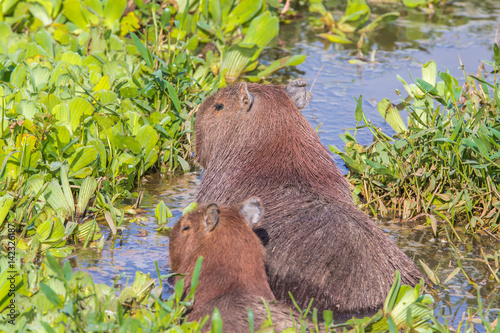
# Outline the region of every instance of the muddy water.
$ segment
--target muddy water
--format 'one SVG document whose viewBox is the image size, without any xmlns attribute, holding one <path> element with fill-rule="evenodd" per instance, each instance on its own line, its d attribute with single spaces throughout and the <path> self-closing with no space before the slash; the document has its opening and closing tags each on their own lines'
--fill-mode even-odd
<svg viewBox="0 0 500 333">
<path fill-rule="evenodd" d="M 355 102 L 352 98 L 363 94 L 363 107 L 370 120 L 390 133 L 390 128 L 379 115 L 376 106 L 377 102 L 385 97 L 396 103 L 401 100 L 394 90 L 405 91 L 395 75 L 401 75 L 407 82 L 411 82 L 411 76 L 420 78 L 420 66 L 429 60 L 436 60 L 439 70 L 449 69 L 451 74 L 458 78 L 463 78 L 459 58 L 468 72 L 476 72 L 481 60 L 492 60 L 491 47 L 500 26 L 500 0 L 484 1 L 455 1 L 445 8 L 437 7 L 435 15 L 431 16 L 419 10 L 404 11 L 396 23 L 377 32 L 368 39 L 361 58 L 357 58 L 357 52 L 354 48 L 332 44 L 317 37 L 316 32 L 310 30 L 307 18 L 282 26 L 276 47 L 268 51 L 265 57 L 270 61 L 289 54 L 307 54 L 305 63 L 290 71 L 284 71 L 273 79 L 276 83 L 291 77 L 305 77 L 310 85 L 314 84 L 312 91 L 313 99 L 304 112 L 313 127 L 319 127 L 320 139 L 325 146 L 332 144 L 342 149 L 343 145 L 339 135 L 356 125 L 354 118 Z M 107 241 L 101 254 L 92 249 L 81 250 L 73 254 L 69 259 L 73 267 L 92 273 L 96 282 L 110 284 L 117 279 L 122 284 L 132 281 L 137 270 L 148 273 L 157 278 L 156 261 L 162 275 L 168 273 L 168 237 L 166 233 L 156 231 L 157 226 L 154 216 L 154 208 L 161 199 L 175 214 L 169 223 L 170 227 L 181 216 L 183 208 L 195 199 L 196 189 L 201 179 L 200 173 L 192 173 L 170 179 L 159 175 L 148 176 L 140 187 L 145 191 L 142 206 L 145 210 L 143 222 L 127 222 L 122 237 L 111 251 L 111 241 Z M 492 282 L 488 268 L 482 261 L 481 248 L 487 255 L 500 250 L 500 243 L 486 236 L 476 237 L 466 244 L 450 243 L 443 231 L 438 238 L 433 238 L 431 229 L 380 221 L 380 226 L 399 247 L 417 263 L 421 260 L 431 267 L 442 282 L 456 268 L 459 260 L 467 276 L 480 286 L 480 296 L 486 306 L 490 306 L 489 314 L 491 318 L 498 315 L 500 307 L 500 286 Z M 468 318 L 467 310 L 477 308 L 477 289 L 470 284 L 464 274 L 460 272 L 442 287 L 431 290 L 436 300 L 436 314 L 443 314 L 454 328 L 462 318 Z M 327 3 L 335 18 L 341 16 L 339 1 L 331 1 Z M 375 49 L 375 61 L 362 64 L 349 64 L 352 59 L 368 60 Z M 372 136 L 362 131 L 358 135 L 358 142 L 369 144 Z M 336 160 L 345 172 L 346 170 L 340 159 Z M 163 294 L 167 296 L 171 291 L 167 286 Z M 373 12 L 382 12 L 382 9 L 372 8 Z M 133 203 L 125 200 L 124 205 Z"/>
</svg>

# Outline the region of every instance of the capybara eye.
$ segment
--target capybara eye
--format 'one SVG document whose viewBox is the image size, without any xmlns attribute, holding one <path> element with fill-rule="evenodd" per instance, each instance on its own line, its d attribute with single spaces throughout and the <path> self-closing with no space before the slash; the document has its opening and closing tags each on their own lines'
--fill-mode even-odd
<svg viewBox="0 0 500 333">
<path fill-rule="evenodd" d="M 220 103 L 216 103 L 214 106 L 217 111 L 219 111 L 223 109 L 224 108 L 224 104 Z"/>
<path fill-rule="evenodd" d="M 190 226 L 188 225 L 187 226 L 183 226 L 185 227 L 181 230 L 185 231 L 190 229 Z"/>
</svg>

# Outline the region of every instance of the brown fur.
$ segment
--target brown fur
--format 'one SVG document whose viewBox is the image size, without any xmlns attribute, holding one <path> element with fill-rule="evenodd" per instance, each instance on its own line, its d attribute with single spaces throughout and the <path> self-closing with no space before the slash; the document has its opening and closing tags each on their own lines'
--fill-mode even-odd
<svg viewBox="0 0 500 333">
<path fill-rule="evenodd" d="M 400 270 L 403 283 L 415 285 L 422 276 L 413 262 L 385 236 L 372 220 L 354 205 L 348 184 L 308 122 L 282 88 L 269 85 L 248 84 L 248 90 L 251 95 L 251 107 L 240 102 L 243 91 L 238 85 L 225 88 L 205 100 L 200 107 L 195 124 L 195 139 L 197 159 L 205 169 L 197 199 L 199 203 L 214 202 L 231 204 L 257 194 L 262 200 L 265 213 L 258 227 L 254 229 L 264 243 L 268 254 L 267 269 L 272 290 L 277 299 L 287 301 L 289 290 L 301 306 L 305 307 L 311 298 L 315 299 L 313 305 L 321 310 L 332 309 L 340 316 L 369 312 L 381 307 L 394 280 L 394 270 Z"/>
<path fill-rule="evenodd" d="M 170 251 L 171 269 L 175 272 L 186 274 L 185 283 L 185 293 L 189 292 L 189 286 L 198 256 L 204 257 L 194 303 L 188 314 L 188 320 L 199 320 L 213 313 L 214 307 L 219 309 L 223 322 L 224 332 L 249 332 L 248 310 L 251 306 L 254 316 L 254 326 L 257 330 L 268 316 L 262 300 L 263 298 L 269 305 L 275 328 L 281 330 L 286 327 L 286 323 L 291 324 L 290 313 L 288 307 L 283 305 L 271 303 L 276 299 L 270 289 L 265 269 L 265 250 L 259 239 L 247 224 L 236 208 L 220 207 L 219 220 L 212 231 L 207 231 L 204 222 L 207 215 L 207 210 L 213 204 L 203 206 L 181 218 L 171 230 L 170 243 Z"/>
</svg>

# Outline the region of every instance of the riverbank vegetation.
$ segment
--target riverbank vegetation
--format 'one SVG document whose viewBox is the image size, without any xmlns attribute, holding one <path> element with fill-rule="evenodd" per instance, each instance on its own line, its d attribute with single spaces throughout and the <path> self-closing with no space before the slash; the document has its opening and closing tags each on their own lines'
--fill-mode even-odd
<svg viewBox="0 0 500 333">
<path fill-rule="evenodd" d="M 333 147 L 329 148 L 342 157 L 350 171 L 348 177 L 362 201 L 362 205 L 375 216 L 401 217 L 407 219 L 424 218 L 432 227 L 435 234 L 442 231 L 438 226 L 438 221 L 444 221 L 453 229 L 462 228 L 471 233 L 485 233 L 498 240 L 494 234 L 500 233 L 500 121 L 500 84 L 499 80 L 500 56 L 498 45 L 493 46 L 494 61 L 485 63 L 477 75 L 467 74 L 464 68 L 465 83 L 461 85 L 458 80 L 447 72 L 437 72 L 435 62 L 431 61 L 422 66 L 422 77 L 409 84 L 399 77 L 408 95 L 396 106 L 386 98 L 379 102 L 377 108 L 396 134 L 383 132 L 368 119 L 362 109 L 362 97 L 359 97 L 355 115 L 358 125 L 353 134 L 347 133 L 341 137 L 347 143 L 343 152 Z M 365 148 L 356 141 L 356 131 L 367 128 L 374 136 L 374 142 Z M 400 111 L 407 111 L 408 122 L 403 121 Z"/>
</svg>

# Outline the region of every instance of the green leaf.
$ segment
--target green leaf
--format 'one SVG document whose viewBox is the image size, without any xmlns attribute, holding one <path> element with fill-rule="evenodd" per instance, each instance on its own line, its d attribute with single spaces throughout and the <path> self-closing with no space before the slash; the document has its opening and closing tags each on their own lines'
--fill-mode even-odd
<svg viewBox="0 0 500 333">
<path fill-rule="evenodd" d="M 119 21 L 123 14 L 127 6 L 127 0 L 105 0 L 104 15 L 104 24 L 109 28 L 114 30 L 112 31 L 117 31 L 119 27 Z"/>
<path fill-rule="evenodd" d="M 91 198 L 94 194 L 97 188 L 97 180 L 93 177 L 86 177 L 83 182 L 80 188 L 77 206 L 76 211 L 77 216 L 82 216 L 84 213 Z"/>
<path fill-rule="evenodd" d="M 47 299 L 58 308 L 62 307 L 63 303 L 63 301 L 58 294 L 55 293 L 52 288 L 42 282 L 40 284 L 40 288 L 42 292 L 46 295 Z"/>
<path fill-rule="evenodd" d="M 251 60 L 258 50 L 257 45 L 251 48 L 245 47 L 235 44 L 226 52 L 221 68 L 221 72 L 224 76 L 228 82 L 234 82 L 243 72 Z"/>
<path fill-rule="evenodd" d="M 61 54 L 60 60 L 65 62 L 71 65 L 75 65 L 80 66 L 82 65 L 82 58 L 78 53 L 70 51 L 68 51 Z"/>
<path fill-rule="evenodd" d="M 260 78 L 267 77 L 278 70 L 288 66 L 296 66 L 304 62 L 306 56 L 304 55 L 298 55 L 294 56 L 290 56 L 282 58 L 276 61 L 275 61 L 264 70 L 258 73 L 257 76 Z"/>
<path fill-rule="evenodd" d="M 26 65 L 23 63 L 19 63 L 11 74 L 10 79 L 10 83 L 16 87 L 21 88 L 24 84 L 26 80 L 27 70 Z"/>
<path fill-rule="evenodd" d="M 180 102 L 176 93 L 171 83 L 170 82 L 166 82 L 168 94 L 176 110 L 180 113 L 181 111 L 181 107 Z"/>
<path fill-rule="evenodd" d="M 0 21 L 0 40 L 5 46 L 8 38 L 12 32 L 11 28 L 9 24 L 3 21 Z"/>
<path fill-rule="evenodd" d="M 340 18 L 339 23 L 339 27 L 341 31 L 348 32 L 353 32 L 361 26 L 367 21 L 369 17 L 371 12 L 369 7 L 364 0 L 348 0 L 346 10 L 344 15 Z"/>
<path fill-rule="evenodd" d="M 39 30 L 35 35 L 35 39 L 40 46 L 44 49 L 51 59 L 54 59 L 54 42 L 51 36 L 48 32 L 44 30 Z"/>
<path fill-rule="evenodd" d="M 211 324 L 212 332 L 215 333 L 221 333 L 224 331 L 222 330 L 223 324 L 220 312 L 219 311 L 216 307 L 213 311 L 213 313 L 211 319 Z"/>
<path fill-rule="evenodd" d="M 395 281 L 390 290 L 388 294 L 384 303 L 383 310 L 385 314 L 388 314 L 394 307 L 395 306 L 399 291 L 401 287 L 401 280 L 400 273 L 397 269 L 395 272 Z"/>
<path fill-rule="evenodd" d="M 68 158 L 68 162 L 70 167 L 70 171 L 69 176 L 74 177 L 77 172 L 85 167 L 86 167 L 97 159 L 97 149 L 93 146 L 85 146 L 79 148 L 72 154 L 70 158 Z M 80 179 L 88 175 L 81 175 L 80 173 L 79 177 Z"/>
<path fill-rule="evenodd" d="M 343 44 L 351 44 L 354 42 L 345 37 L 337 34 L 333 34 L 323 33 L 321 34 L 318 35 L 322 37 L 323 37 L 334 43 Z"/>
<path fill-rule="evenodd" d="M 54 258 L 52 254 L 48 253 L 45 258 L 44 262 L 58 277 L 63 278 L 64 278 L 64 273 L 62 268 L 58 261 Z"/>
<path fill-rule="evenodd" d="M 197 287 L 199 283 L 199 276 L 201 269 L 203 260 L 203 256 L 199 256 L 196 263 L 195 268 L 194 268 L 191 280 L 190 291 L 187 297 L 189 300 L 193 297 Z"/>
<path fill-rule="evenodd" d="M 92 116 L 94 109 L 91 103 L 87 100 L 83 98 L 79 97 L 75 97 L 71 99 L 68 105 L 70 113 L 70 120 L 71 128 L 73 132 L 81 126 L 81 116 Z"/>
<path fill-rule="evenodd" d="M 367 25 L 360 29 L 360 32 L 369 32 L 382 28 L 383 26 L 388 24 L 396 20 L 400 16 L 399 12 L 389 12 L 391 13 L 386 13 L 378 17 L 373 21 Z"/>
<path fill-rule="evenodd" d="M 90 220 L 83 224 L 79 225 L 78 226 L 75 232 L 75 236 L 77 237 L 80 242 L 86 242 L 86 241 L 90 242 L 95 241 L 101 238 L 102 234 L 100 233 L 100 229 L 95 220 Z"/>
<path fill-rule="evenodd" d="M 180 164 L 183 171 L 185 173 L 190 171 L 190 167 L 188 162 L 184 159 L 181 156 L 177 155 L 177 159 L 179 163 Z"/>
<path fill-rule="evenodd" d="M 13 203 L 14 198 L 9 194 L 8 193 L 0 197 L 0 230 L 1 228 L 3 223 Z"/>
<path fill-rule="evenodd" d="M 402 2 L 405 7 L 414 8 L 420 6 L 426 6 L 429 1 L 430 0 L 402 0 Z"/>
<path fill-rule="evenodd" d="M 267 11 L 252 20 L 252 21 L 246 35 L 242 41 L 239 45 L 243 47 L 244 43 L 251 47 L 255 44 L 259 49 L 259 53 L 252 58 L 252 61 L 255 60 L 265 46 L 267 46 L 271 40 L 277 36 L 279 31 L 279 18 L 272 16 L 270 12 Z"/>
<path fill-rule="evenodd" d="M 34 2 L 30 2 L 30 7 L 29 5 L 28 9 L 33 16 L 34 17 L 41 21 L 44 26 L 50 25 L 52 23 L 52 19 L 51 18 L 48 14 L 44 6 L 42 4 L 32 1 Z"/>
<path fill-rule="evenodd" d="M 228 33 L 232 31 L 239 26 L 249 21 L 258 13 L 262 6 L 262 0 L 241 0 L 238 4 L 230 13 L 227 19 L 225 28 L 225 32 Z"/>
<path fill-rule="evenodd" d="M 52 180 L 49 184 L 44 192 L 44 197 L 48 204 L 56 211 L 60 209 L 64 211 L 66 217 L 71 215 L 73 211 L 74 207 L 73 207 L 68 203 L 64 194 L 61 188 L 61 186 L 56 179 L 52 179 Z"/>
<path fill-rule="evenodd" d="M 433 87 L 436 85 L 436 81 L 437 69 L 436 62 L 433 60 L 426 62 L 422 67 L 422 79 L 428 83 Z"/>
<path fill-rule="evenodd" d="M 355 111 L 355 118 L 357 122 L 360 122 L 363 118 L 362 96 L 361 94 L 357 100 L 354 98 L 355 99 L 357 103 Z"/>
<path fill-rule="evenodd" d="M 69 167 L 67 162 L 65 160 L 62 165 L 60 170 L 61 180 L 62 187 L 64 195 L 69 207 L 71 207 L 71 212 L 74 212 L 74 201 L 72 192 L 69 184 L 68 177 L 68 171 Z"/>
<path fill-rule="evenodd" d="M 193 202 L 192 202 L 186 206 L 183 210 L 182 216 L 183 216 L 193 211 L 197 208 L 197 203 Z"/>
<path fill-rule="evenodd" d="M 421 260 L 419 260 L 419 261 L 425 272 L 431 281 L 433 283 L 437 285 L 439 284 L 439 279 L 431 269 Z"/>
<path fill-rule="evenodd" d="M 77 0 L 63 0 L 63 13 L 66 18 L 73 23 L 82 29 L 86 30 L 88 23 L 88 21 L 82 11 L 81 6 L 81 1 Z"/>
<path fill-rule="evenodd" d="M 130 32 L 133 41 L 142 57 L 146 62 L 149 68 L 153 69 L 154 68 L 153 63 L 153 58 L 151 52 L 145 47 L 137 36 L 134 32 Z"/>
<path fill-rule="evenodd" d="M 399 112 L 388 99 L 384 98 L 383 100 L 378 103 L 377 108 L 379 112 L 396 133 L 401 133 L 407 130 L 407 127 L 404 122 Z"/>
<path fill-rule="evenodd" d="M 159 201 L 161 202 L 156 206 L 155 212 L 155 216 L 158 220 L 158 224 L 161 225 L 165 224 L 167 221 L 167 219 L 172 217 L 173 216 L 170 210 L 165 205 L 163 201 Z"/>
</svg>

